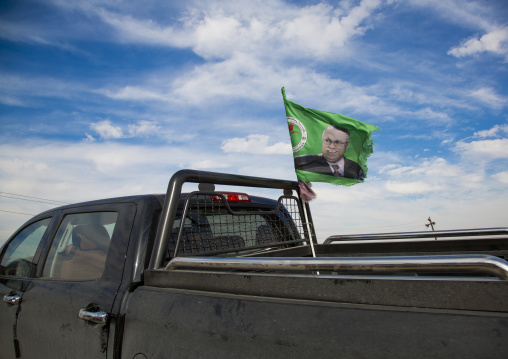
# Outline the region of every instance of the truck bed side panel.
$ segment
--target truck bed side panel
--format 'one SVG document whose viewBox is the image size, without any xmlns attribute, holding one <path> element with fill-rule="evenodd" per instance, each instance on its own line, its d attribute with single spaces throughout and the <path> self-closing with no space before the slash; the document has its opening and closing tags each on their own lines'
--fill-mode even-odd
<svg viewBox="0 0 508 359">
<path fill-rule="evenodd" d="M 257 358 L 275 357 L 280 358 L 424 358 L 504 358 L 508 349 L 508 318 L 505 313 L 493 313 L 350 304 L 346 304 L 228 294 L 164 288 L 140 287 L 132 295 L 126 316 L 122 356 L 129 358 L 140 352 L 151 358 L 207 358 L 211 357 L 232 358 L 244 357 Z"/>
</svg>

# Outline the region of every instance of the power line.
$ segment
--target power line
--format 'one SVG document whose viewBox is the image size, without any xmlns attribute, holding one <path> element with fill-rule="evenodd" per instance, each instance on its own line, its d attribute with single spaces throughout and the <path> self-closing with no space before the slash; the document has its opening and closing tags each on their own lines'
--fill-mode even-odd
<svg viewBox="0 0 508 359">
<path fill-rule="evenodd" d="M 34 202 L 49 204 L 56 205 L 57 203 L 50 202 L 37 200 L 21 198 L 13 197 L 4 195 L 0 195 L 0 197 L 7 198 L 9 198 L 14 199 L 27 201 Z"/>
<path fill-rule="evenodd" d="M 1 192 L 0 190 L 0 197 L 22 200 L 36 202 L 52 204 L 71 204 L 67 202 L 53 200 L 42 198 L 11 193 L 7 192 Z M 25 197 L 23 198 L 17 198 L 19 197 Z M 12 196 L 16 196 L 17 197 L 12 197 Z"/>
<path fill-rule="evenodd" d="M 23 213 L 21 212 L 8 211 L 4 210 L 0 210 L 0 212 L 4 212 L 9 213 L 18 214 L 25 215 L 34 216 L 34 214 Z"/>
<path fill-rule="evenodd" d="M 66 204 L 71 204 L 67 202 L 53 200 L 37 197 L 30 196 L 18 194 L 13 193 L 5 192 L 0 191 L 0 193 L 3 193 L 16 196 L 23 197 L 32 198 L 41 200 L 45 200 L 48 201 L 61 203 Z"/>
</svg>

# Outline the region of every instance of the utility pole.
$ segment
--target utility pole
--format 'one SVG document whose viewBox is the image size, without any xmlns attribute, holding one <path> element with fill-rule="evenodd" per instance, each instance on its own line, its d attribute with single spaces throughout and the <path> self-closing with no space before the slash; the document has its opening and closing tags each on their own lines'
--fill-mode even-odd
<svg viewBox="0 0 508 359">
<path fill-rule="evenodd" d="M 430 217 L 428 219 L 429 223 L 424 226 L 428 227 L 430 226 L 433 232 L 434 230 L 434 226 L 436 223 L 432 221 Z M 437 237 L 435 237 L 435 240 L 437 240 Z"/>
</svg>

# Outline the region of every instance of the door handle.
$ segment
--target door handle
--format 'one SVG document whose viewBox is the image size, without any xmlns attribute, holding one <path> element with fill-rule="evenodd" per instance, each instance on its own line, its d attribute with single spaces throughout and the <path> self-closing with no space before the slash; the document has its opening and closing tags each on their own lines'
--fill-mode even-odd
<svg viewBox="0 0 508 359">
<path fill-rule="evenodd" d="M 21 299 L 22 298 L 18 295 L 8 295 L 8 294 L 3 297 L 3 301 L 10 304 L 16 304 L 20 303 Z"/>
<path fill-rule="evenodd" d="M 81 319 L 97 324 L 101 325 L 105 325 L 107 321 L 108 317 L 108 313 L 100 311 L 96 312 L 92 312 L 85 309 L 80 309 L 78 317 Z"/>
</svg>

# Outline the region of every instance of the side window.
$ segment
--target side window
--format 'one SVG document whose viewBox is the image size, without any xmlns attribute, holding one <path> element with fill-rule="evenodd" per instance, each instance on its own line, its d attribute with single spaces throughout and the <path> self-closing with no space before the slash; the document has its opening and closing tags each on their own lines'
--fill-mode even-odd
<svg viewBox="0 0 508 359">
<path fill-rule="evenodd" d="M 115 227 L 118 215 L 116 212 L 92 212 L 88 213 L 70 214 L 65 216 L 57 231 L 43 269 L 43 277 L 50 278 L 77 280 L 91 280 L 100 278 L 103 273 L 112 235 Z"/>
<path fill-rule="evenodd" d="M 46 218 L 30 225 L 22 230 L 8 245 L 2 258 L 0 266 L 0 275 L 29 277 L 34 266 L 33 260 L 37 249 L 52 218 Z"/>
</svg>

